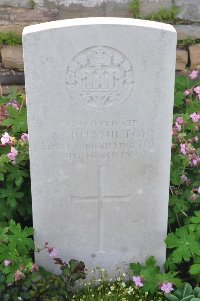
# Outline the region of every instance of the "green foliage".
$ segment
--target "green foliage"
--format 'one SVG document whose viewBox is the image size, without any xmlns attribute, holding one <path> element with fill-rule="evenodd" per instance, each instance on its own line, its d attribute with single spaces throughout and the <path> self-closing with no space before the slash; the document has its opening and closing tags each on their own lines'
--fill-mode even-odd
<svg viewBox="0 0 200 301">
<path fill-rule="evenodd" d="M 0 45 L 22 45 L 22 36 L 16 34 L 12 32 L 8 32 L 6 33 L 0 32 Z"/>
<path fill-rule="evenodd" d="M 200 43 L 200 39 L 196 39 L 189 38 L 182 40 L 178 40 L 178 46 L 183 46 L 187 47 L 193 45 L 198 44 Z"/>
<path fill-rule="evenodd" d="M 73 288 L 77 279 L 85 279 L 85 273 L 84 271 L 85 267 L 83 263 L 76 260 L 70 260 L 68 264 L 64 262 L 59 258 L 56 258 L 56 264 L 60 266 L 61 273 L 59 275 L 55 275 L 51 273 L 40 267 L 35 271 L 30 271 L 26 266 L 26 270 L 23 271 L 23 277 L 16 282 L 11 285 L 6 285 L 4 274 L 0 273 L 0 294 L 1 300 L 20 300 L 43 301 L 59 301 L 70 300 L 72 296 Z"/>
<path fill-rule="evenodd" d="M 179 11 L 177 7 L 175 6 L 170 7 L 172 8 L 162 8 L 157 12 L 151 14 L 146 17 L 145 18 L 145 19 L 153 21 L 165 22 L 167 23 L 174 24 L 178 22 L 179 21 L 177 17 L 177 15 Z"/>
<path fill-rule="evenodd" d="M 129 5 L 129 8 L 131 12 L 132 13 L 134 18 L 140 18 L 140 0 L 132 0 Z"/>
<path fill-rule="evenodd" d="M 173 272 L 171 272 L 164 274 L 161 273 L 159 266 L 156 265 L 156 261 L 154 257 L 152 256 L 146 260 L 145 265 L 141 265 L 140 263 L 132 263 L 130 264 L 130 268 L 134 276 L 140 276 L 143 280 L 144 286 L 140 289 L 144 292 L 147 292 L 154 293 L 158 288 L 161 283 L 169 282 L 177 286 L 181 286 L 181 282 L 178 278 L 174 277 L 179 273 Z"/>
<path fill-rule="evenodd" d="M 178 19 L 177 14 L 179 13 L 179 9 L 175 6 L 173 6 L 170 8 L 162 8 L 158 11 L 151 14 L 147 16 L 142 16 L 140 8 L 140 0 L 131 0 L 130 4 L 129 5 L 129 9 L 132 14 L 134 18 L 144 19 L 148 20 L 153 21 L 163 22 L 173 24 L 181 23 L 181 20 Z M 190 39 L 186 40 L 185 39 L 185 44 L 188 40 Z"/>
<path fill-rule="evenodd" d="M 11 219 L 13 219 L 18 222 L 31 225 L 31 204 L 30 181 L 29 160 L 28 145 L 28 141 L 23 141 L 21 138 L 22 133 L 27 133 L 27 122 L 25 100 L 24 95 L 20 95 L 15 91 L 8 97 L 0 97 L 0 103 L 1 107 L 0 114 L 0 139 L 7 132 L 12 138 L 10 142 L 4 145 L 0 143 L 0 220 L 0 225 L 4 224 Z M 16 158 L 16 162 L 12 162 L 7 155 L 11 150 L 12 146 L 19 152 Z"/>
<path fill-rule="evenodd" d="M 189 283 L 185 283 L 183 287 L 177 290 L 172 294 L 165 294 L 165 297 L 170 301 L 200 301 L 200 287 L 196 287 L 195 286 L 194 291 L 192 287 Z"/>
<path fill-rule="evenodd" d="M 166 243 L 169 249 L 173 249 L 173 251 L 170 258 L 172 259 L 173 263 L 180 263 L 183 261 L 189 262 L 188 261 L 195 256 L 200 256 L 200 243 L 197 239 L 197 236 L 195 232 L 191 231 L 190 231 L 188 226 L 184 226 L 177 229 L 175 233 L 169 233 L 166 239 Z"/>
<path fill-rule="evenodd" d="M 180 275 L 184 278 L 188 278 L 189 272 L 198 284 L 200 277 L 200 224 L 199 209 L 200 195 L 197 190 L 200 186 L 200 172 L 199 163 L 193 163 L 195 159 L 199 160 L 200 148 L 200 137 L 199 132 L 200 126 L 200 122 L 195 122 L 191 119 L 190 115 L 194 113 L 200 113 L 200 102 L 198 98 L 198 93 L 195 92 L 195 87 L 200 86 L 200 80 L 198 77 L 192 80 L 187 73 L 176 78 L 175 87 L 174 123 L 173 132 L 171 166 L 170 189 L 169 216 L 169 232 L 166 242 L 168 249 L 168 255 L 166 265 L 167 268 L 173 271 L 180 270 Z M 177 118 L 183 118 L 183 125 L 177 125 Z M 187 148 L 186 154 L 181 154 L 181 145 Z M 188 93 L 185 95 L 186 89 Z"/>
<path fill-rule="evenodd" d="M 29 4 L 31 9 L 34 9 L 36 5 L 36 2 L 33 0 L 29 0 Z"/>
<path fill-rule="evenodd" d="M 80 285 L 78 290 L 73 297 L 71 301 L 81 301 L 85 300 L 90 301 L 133 301 L 131 300 L 140 301 L 164 301 L 165 299 L 164 294 L 160 292 L 156 292 L 153 294 L 147 291 L 144 291 L 139 288 L 135 286 L 132 279 L 130 279 L 129 275 L 124 273 L 119 269 L 118 270 L 115 277 L 111 276 L 104 270 L 98 268 L 93 271 L 95 276 L 90 280 L 90 283 L 84 282 Z"/>
<path fill-rule="evenodd" d="M 6 275 L 6 283 L 10 283 L 14 282 L 14 275 L 17 270 L 19 270 L 22 265 L 28 265 L 33 262 L 29 255 L 30 251 L 34 251 L 34 245 L 32 237 L 33 233 L 33 229 L 26 227 L 22 229 L 20 224 L 16 224 L 14 221 L 10 221 L 8 227 L 0 228 L 0 262 L 5 262 L 5 260 L 12 262 L 13 263 L 7 266 L 2 264 L 0 267 L 0 271 Z"/>
</svg>

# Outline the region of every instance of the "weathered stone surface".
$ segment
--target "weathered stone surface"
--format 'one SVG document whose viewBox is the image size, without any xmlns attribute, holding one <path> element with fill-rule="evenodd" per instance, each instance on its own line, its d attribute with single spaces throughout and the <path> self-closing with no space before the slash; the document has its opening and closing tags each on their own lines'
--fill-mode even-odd
<svg viewBox="0 0 200 301">
<path fill-rule="evenodd" d="M 174 4 L 180 9 L 180 13 L 178 13 L 178 16 L 180 19 L 192 21 L 200 21 L 200 4 L 199 0 L 174 0 Z"/>
<path fill-rule="evenodd" d="M 94 5 L 88 6 L 88 7 L 82 4 L 77 4 L 76 2 L 72 3 L 69 5 L 65 5 L 63 4 L 56 7 L 58 9 L 59 15 L 59 19 L 63 19 L 74 18 L 98 16 L 101 17 L 105 16 L 110 17 L 131 17 L 132 15 L 130 11 L 129 10 L 129 1 L 125 1 L 124 3 L 119 3 L 115 1 L 107 1 L 100 3 L 98 4 L 100 5 L 92 6 Z M 55 9 L 55 7 L 53 6 L 48 6 L 52 8 L 50 9 Z"/>
<path fill-rule="evenodd" d="M 177 49 L 176 56 L 176 70 L 183 70 L 185 69 L 188 62 L 188 52 L 185 50 L 181 49 Z"/>
<path fill-rule="evenodd" d="M 23 70 L 23 51 L 21 46 L 5 46 L 1 48 L 2 65 L 6 68 L 13 69 Z"/>
<path fill-rule="evenodd" d="M 200 39 L 200 25 L 196 24 L 193 24 L 189 25 L 174 25 L 175 29 L 176 29 L 177 33 L 178 40 L 182 40 L 190 38 L 193 39 Z"/>
<path fill-rule="evenodd" d="M 2 94 L 5 95 L 11 94 L 13 90 L 17 90 L 23 93 L 25 92 L 25 87 L 22 85 L 10 85 L 6 86 L 2 85 L 0 88 Z"/>
<path fill-rule="evenodd" d="M 27 22 L 45 22 L 55 20 L 58 18 L 58 11 L 57 9 L 53 10 L 41 9 L 16 9 L 12 11 L 12 14 L 13 22 L 18 23 L 23 23 L 27 24 Z"/>
<path fill-rule="evenodd" d="M 142 15 L 146 16 L 153 13 L 158 11 L 162 8 L 168 8 L 172 7 L 172 0 L 140 0 L 141 12 Z"/>
<path fill-rule="evenodd" d="M 23 7 L 30 8 L 30 0 L 0 0 L 0 6 L 5 6 L 10 7 L 8 6 L 19 7 Z"/>
<path fill-rule="evenodd" d="M 15 25 L 15 24 L 13 25 L 1 25 L 0 28 L 0 32 L 6 33 L 11 32 L 12 32 L 18 35 L 21 35 L 23 30 L 24 26 L 20 25 Z"/>
<path fill-rule="evenodd" d="M 164 264 L 166 252 L 164 240 L 167 232 L 168 194 L 171 145 L 171 128 L 176 46 L 176 34 L 174 28 L 170 25 L 138 20 L 121 18 L 88 18 L 60 21 L 32 26 L 24 29 L 24 52 L 29 124 L 33 211 L 33 216 L 36 244 L 41 247 L 46 241 L 56 247 L 61 258 L 67 260 L 73 257 L 83 260 L 89 268 L 100 266 L 112 272 L 116 265 L 125 265 L 132 260 L 141 262 L 149 255 L 155 255 L 160 264 Z M 51 270 L 55 269 L 50 258 L 41 252 L 36 258 L 37 262 Z"/>
<path fill-rule="evenodd" d="M 0 84 L 3 85 L 11 85 L 15 84 L 19 85 L 24 84 L 24 73 L 22 72 L 0 68 Z"/>
<path fill-rule="evenodd" d="M 197 45 L 193 45 L 189 47 L 189 52 L 190 56 L 191 66 L 193 68 L 198 68 L 199 70 L 200 66 L 200 44 L 195 44 Z"/>
<path fill-rule="evenodd" d="M 8 7 L 0 7 L 0 25 L 6 25 L 11 23 L 11 9 L 10 7 L 6 8 Z"/>
</svg>

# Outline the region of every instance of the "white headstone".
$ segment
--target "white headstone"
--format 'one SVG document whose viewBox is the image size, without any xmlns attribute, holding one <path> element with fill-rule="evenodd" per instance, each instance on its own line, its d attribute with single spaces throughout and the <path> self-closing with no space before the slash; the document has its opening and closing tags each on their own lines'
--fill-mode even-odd
<svg viewBox="0 0 200 301">
<path fill-rule="evenodd" d="M 30 146 L 33 211 L 36 245 L 43 246 L 46 241 L 58 250 L 60 256 L 64 259 L 76 258 L 84 261 L 89 268 L 100 266 L 111 272 L 116 266 L 134 261 L 143 261 L 147 256 L 154 255 L 162 265 L 166 251 L 164 241 L 167 229 L 168 199 L 172 111 L 175 62 L 176 32 L 171 25 L 141 20 L 112 18 L 88 18 L 59 21 L 35 25 L 25 28 L 23 37 Z M 36 258 L 38 263 L 52 270 L 54 269 L 52 262 L 46 254 L 40 253 Z"/>
</svg>

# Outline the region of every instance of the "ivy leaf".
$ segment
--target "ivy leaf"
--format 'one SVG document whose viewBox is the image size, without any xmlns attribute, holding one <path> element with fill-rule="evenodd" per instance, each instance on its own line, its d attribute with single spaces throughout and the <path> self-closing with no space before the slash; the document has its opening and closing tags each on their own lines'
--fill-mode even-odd
<svg viewBox="0 0 200 301">
<path fill-rule="evenodd" d="M 188 227 L 185 226 L 180 228 L 174 233 L 169 233 L 165 241 L 167 245 L 167 247 L 171 249 L 175 249 L 172 253 L 172 258 L 174 263 L 179 263 L 183 260 L 187 262 L 195 255 L 200 255 L 200 244 L 196 239 L 196 238 L 195 234 L 191 231 L 189 231 Z"/>
</svg>

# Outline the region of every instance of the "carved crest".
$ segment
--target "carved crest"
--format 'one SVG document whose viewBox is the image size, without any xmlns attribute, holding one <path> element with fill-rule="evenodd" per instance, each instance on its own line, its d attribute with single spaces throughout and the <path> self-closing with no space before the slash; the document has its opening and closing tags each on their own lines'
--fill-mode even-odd
<svg viewBox="0 0 200 301">
<path fill-rule="evenodd" d="M 132 65 L 131 64 L 127 57 L 117 50 L 106 46 L 95 46 L 84 50 L 77 54 L 70 63 L 67 69 L 66 79 L 67 89 L 72 99 L 79 105 L 90 111 L 108 111 L 118 107 L 122 103 L 126 101 L 132 91 L 134 82 Z"/>
</svg>

